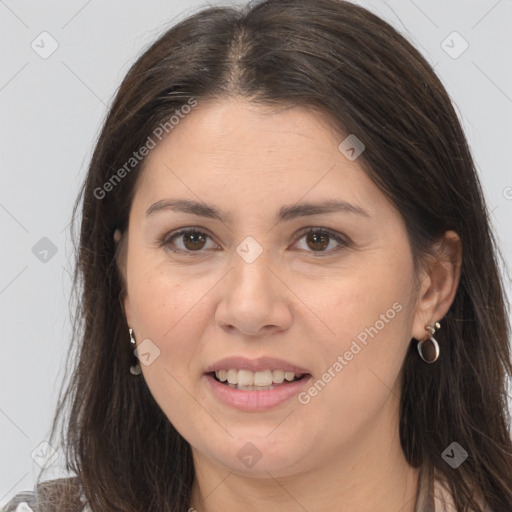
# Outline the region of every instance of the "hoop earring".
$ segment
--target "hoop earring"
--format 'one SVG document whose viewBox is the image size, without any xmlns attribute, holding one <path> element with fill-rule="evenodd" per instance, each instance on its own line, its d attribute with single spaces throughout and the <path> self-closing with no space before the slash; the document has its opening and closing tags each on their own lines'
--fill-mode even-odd
<svg viewBox="0 0 512 512">
<path fill-rule="evenodd" d="M 130 366 L 130 373 L 135 376 L 141 374 L 141 369 L 140 364 L 138 361 L 136 365 Z M 130 342 L 135 345 L 136 345 L 136 341 L 133 335 L 133 329 L 129 327 Z"/>
<path fill-rule="evenodd" d="M 417 347 L 420 357 L 427 363 L 433 363 L 438 359 L 440 352 L 439 344 L 433 336 L 436 330 L 441 328 L 439 322 L 435 322 L 434 326 L 430 325 L 425 325 L 425 330 L 430 332 L 429 336 L 424 340 L 418 342 Z M 424 346 L 424 344 L 428 339 L 431 344 L 429 347 Z"/>
</svg>

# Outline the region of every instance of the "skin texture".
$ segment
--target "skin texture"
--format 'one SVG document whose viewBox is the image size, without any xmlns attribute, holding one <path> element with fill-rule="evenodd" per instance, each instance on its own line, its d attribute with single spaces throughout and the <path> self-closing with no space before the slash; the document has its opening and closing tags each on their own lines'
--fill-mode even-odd
<svg viewBox="0 0 512 512">
<path fill-rule="evenodd" d="M 240 510 L 293 511 L 413 511 L 419 472 L 408 465 L 399 444 L 398 425 L 401 368 L 409 342 L 427 337 L 426 325 L 442 319 L 453 300 L 459 278 L 460 246 L 456 233 L 446 232 L 443 255 L 415 276 L 411 250 L 402 217 L 355 161 L 349 161 L 337 148 L 343 139 L 315 112 L 297 107 L 272 111 L 240 99 L 229 99 L 199 105 L 150 153 L 139 179 L 130 214 L 124 272 L 128 290 L 124 302 L 128 325 L 133 328 L 138 344 L 148 338 L 161 352 L 150 366 L 141 365 L 143 376 L 162 411 L 192 446 L 196 474 L 191 505 L 201 512 Z M 394 304 L 402 307 L 361 349 L 309 403 L 302 404 L 295 398 L 264 412 L 243 412 L 218 402 L 206 384 L 205 368 L 222 358 L 239 354 L 251 359 L 268 355 L 308 369 L 316 382 L 349 348 L 358 335 L 381 319 Z M 348 212 L 336 212 L 277 223 L 273 220 L 280 206 L 339 198 L 368 211 L 368 217 Z M 165 210 L 146 216 L 146 210 L 156 201 L 173 198 L 200 201 L 227 211 L 234 218 L 229 222 Z M 176 236 L 173 246 L 189 254 L 171 252 L 170 232 L 191 226 L 208 235 L 203 244 Z M 350 240 L 342 246 L 332 238 L 316 244 L 301 232 L 310 227 L 328 229 Z M 250 235 L 264 251 L 253 263 L 247 263 L 235 250 Z M 246 467 L 236 455 L 247 442 L 254 443 L 262 457 L 253 467 Z"/>
</svg>

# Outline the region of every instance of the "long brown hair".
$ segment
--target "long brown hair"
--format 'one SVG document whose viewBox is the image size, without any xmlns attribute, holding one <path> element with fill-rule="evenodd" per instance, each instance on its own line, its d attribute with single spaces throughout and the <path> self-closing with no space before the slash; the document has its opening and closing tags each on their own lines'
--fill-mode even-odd
<svg viewBox="0 0 512 512">
<path fill-rule="evenodd" d="M 188 511 L 194 473 L 190 445 L 172 426 L 153 398 L 142 376 L 135 377 L 128 371 L 134 360 L 122 303 L 124 288 L 113 236 L 117 227 L 125 234 L 135 184 L 145 159 L 126 165 L 141 146 L 185 104 L 235 96 L 263 105 L 308 107 L 320 112 L 342 133 L 354 133 L 367 147 L 358 162 L 403 215 L 416 263 L 429 252 L 433 244 L 447 229 L 458 232 L 463 247 L 461 277 L 457 293 L 437 338 L 443 350 L 437 364 L 427 365 L 418 357 L 413 339 L 404 363 L 400 416 L 400 441 L 407 460 L 414 468 L 427 462 L 449 483 L 458 512 L 476 506 L 471 485 L 476 485 L 494 512 L 512 510 L 512 448 L 506 386 L 512 372 L 505 301 L 497 261 L 499 253 L 489 224 L 489 216 L 466 139 L 449 96 L 434 71 L 417 50 L 390 25 L 360 6 L 338 0 L 268 0 L 239 7 L 213 7 L 202 10 L 171 27 L 140 56 L 123 80 L 101 130 L 74 212 L 82 208 L 75 277 L 76 311 L 73 342 L 69 354 L 70 378 L 58 401 L 50 443 L 56 438 L 60 424 L 68 469 L 77 477 L 40 487 L 61 510 L 73 510 L 78 483 L 94 511 Z M 468 459 L 455 471 L 442 458 L 441 454 L 454 440 L 468 452 Z"/>
</svg>

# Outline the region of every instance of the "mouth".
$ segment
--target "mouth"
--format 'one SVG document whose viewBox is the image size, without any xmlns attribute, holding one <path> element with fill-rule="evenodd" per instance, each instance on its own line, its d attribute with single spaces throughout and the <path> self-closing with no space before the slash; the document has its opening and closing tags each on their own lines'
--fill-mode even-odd
<svg viewBox="0 0 512 512">
<path fill-rule="evenodd" d="M 306 373 L 304 369 L 276 359 L 261 359 L 257 361 L 249 361 L 239 358 L 234 358 L 218 363 L 213 367 L 206 369 L 205 377 L 208 388 L 216 400 L 230 407 L 245 412 L 263 412 L 288 403 L 302 391 L 312 380 L 312 374 Z"/>
<path fill-rule="evenodd" d="M 203 375 L 208 388 L 215 400 L 228 406 L 244 412 L 263 412 L 288 403 L 295 397 L 313 380 L 312 373 L 307 369 L 284 359 L 268 356 L 251 359 L 241 355 L 235 355 L 220 360 L 205 368 Z"/>
<path fill-rule="evenodd" d="M 208 376 L 224 386 L 234 389 L 246 391 L 268 391 L 280 387 L 285 387 L 302 380 L 306 379 L 311 376 L 309 373 L 297 373 L 280 369 L 270 369 L 254 372 L 250 370 L 242 369 L 232 369 L 218 370 L 207 373 Z"/>
</svg>

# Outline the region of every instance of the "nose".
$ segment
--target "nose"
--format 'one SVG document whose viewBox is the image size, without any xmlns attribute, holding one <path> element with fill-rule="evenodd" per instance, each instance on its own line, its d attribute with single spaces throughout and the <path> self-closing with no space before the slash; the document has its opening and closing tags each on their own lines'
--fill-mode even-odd
<svg viewBox="0 0 512 512">
<path fill-rule="evenodd" d="M 217 324 L 222 328 L 229 331 L 236 331 L 244 335 L 254 337 L 262 337 L 288 329 L 292 323 L 293 294 L 287 286 L 272 262 L 268 251 L 264 250 L 254 261 L 248 262 L 237 254 L 233 258 L 234 266 L 223 281 L 221 296 L 215 315 Z"/>
</svg>

